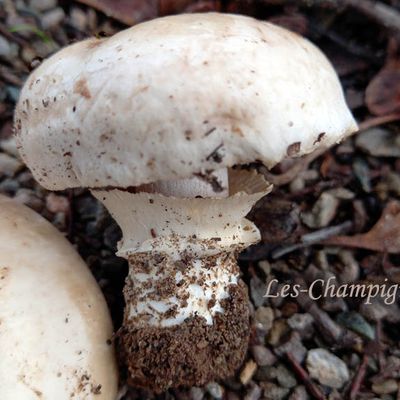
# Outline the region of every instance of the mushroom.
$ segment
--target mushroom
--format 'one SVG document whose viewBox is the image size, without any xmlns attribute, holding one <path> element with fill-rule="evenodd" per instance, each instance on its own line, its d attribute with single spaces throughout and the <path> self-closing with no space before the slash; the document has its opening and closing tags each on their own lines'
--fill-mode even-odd
<svg viewBox="0 0 400 400">
<path fill-rule="evenodd" d="M 237 166 L 258 160 L 270 168 L 286 157 L 296 157 L 340 141 L 358 128 L 346 105 L 338 78 L 326 57 L 310 42 L 282 28 L 244 16 L 211 13 L 170 16 L 143 23 L 104 39 L 90 39 L 67 47 L 50 58 L 31 74 L 22 91 L 15 117 L 16 134 L 21 154 L 37 180 L 48 189 L 57 190 L 74 187 L 88 187 L 110 212 L 122 229 L 123 236 L 116 254 L 127 259 L 130 267 L 124 291 L 126 303 L 123 325 L 119 333 L 120 351 L 128 367 L 131 384 L 160 391 L 172 386 L 197 385 L 233 374 L 244 358 L 249 336 L 248 296 L 236 260 L 237 253 L 260 239 L 259 230 L 245 217 L 255 202 L 272 189 L 260 175 Z"/>
<path fill-rule="evenodd" d="M 104 400 L 115 400 L 118 382 L 117 369 L 113 347 L 110 340 L 112 333 L 112 324 L 104 298 L 88 268 L 66 239 L 48 222 L 31 210 L 5 197 L 0 195 L 0 387 L 0 399 L 5 400 L 25 400 L 29 399 L 52 400 L 89 399 Z"/>
</svg>

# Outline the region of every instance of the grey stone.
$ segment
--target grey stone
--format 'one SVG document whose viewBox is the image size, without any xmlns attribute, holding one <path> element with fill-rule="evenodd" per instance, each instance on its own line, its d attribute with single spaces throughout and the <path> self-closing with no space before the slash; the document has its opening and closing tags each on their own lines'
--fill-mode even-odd
<svg viewBox="0 0 400 400">
<path fill-rule="evenodd" d="M 244 397 L 244 400 L 258 400 L 260 399 L 262 394 L 262 390 L 258 385 L 253 382 L 252 382 Z"/>
<path fill-rule="evenodd" d="M 9 58 L 10 55 L 12 51 L 12 48 L 10 44 L 7 39 L 0 35 L 0 57 Z"/>
<path fill-rule="evenodd" d="M 307 349 L 305 347 L 302 343 L 300 336 L 298 332 L 292 332 L 290 338 L 284 343 L 280 346 L 275 348 L 275 351 L 278 355 L 283 356 L 287 353 L 291 353 L 298 362 L 302 363 L 307 353 Z"/>
<path fill-rule="evenodd" d="M 289 389 L 294 387 L 297 385 L 297 381 L 293 374 L 284 366 L 284 365 L 280 364 L 276 367 L 276 378 L 280 386 L 284 387 L 285 388 L 289 388 Z"/>
<path fill-rule="evenodd" d="M 262 386 L 264 390 L 264 398 L 268 400 L 281 400 L 283 399 L 289 394 L 290 390 L 286 388 L 279 387 L 279 386 L 275 384 L 270 382 L 267 382 L 262 384 Z"/>
<path fill-rule="evenodd" d="M 386 129 L 380 128 L 373 128 L 365 131 L 356 136 L 356 146 L 360 148 L 366 152 L 374 156 L 387 157 L 400 157 L 400 139 L 399 135 L 395 132 L 390 131 Z"/>
<path fill-rule="evenodd" d="M 190 390 L 191 399 L 194 400 L 202 400 L 204 397 L 204 392 L 202 388 L 196 387 L 192 387 Z"/>
<path fill-rule="evenodd" d="M 256 345 L 251 347 L 251 349 L 250 349 L 254 359 L 258 366 L 270 366 L 274 364 L 275 363 L 277 359 L 275 355 L 267 348 L 261 345 Z"/>
<path fill-rule="evenodd" d="M 293 315 L 287 320 L 289 327 L 296 331 L 300 334 L 302 338 L 308 338 L 313 334 L 314 328 L 313 329 L 314 318 L 308 313 L 297 313 Z"/>
<path fill-rule="evenodd" d="M 216 382 L 210 382 L 206 387 L 207 391 L 214 399 L 219 400 L 223 398 L 224 394 L 224 389 L 221 385 Z"/>
<path fill-rule="evenodd" d="M 317 348 L 309 351 L 307 355 L 306 365 L 311 377 L 317 380 L 322 384 L 330 387 L 340 389 L 350 378 L 348 369 L 346 364 L 339 358 L 325 349 Z"/>
</svg>

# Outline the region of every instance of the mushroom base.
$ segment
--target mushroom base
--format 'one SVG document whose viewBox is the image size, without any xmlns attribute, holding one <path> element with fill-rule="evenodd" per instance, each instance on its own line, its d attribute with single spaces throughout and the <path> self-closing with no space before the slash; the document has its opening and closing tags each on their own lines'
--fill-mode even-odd
<svg viewBox="0 0 400 400">
<path fill-rule="evenodd" d="M 213 324 L 209 325 L 204 318 L 198 316 L 186 319 L 182 324 L 166 327 L 149 326 L 140 327 L 125 314 L 124 324 L 119 333 L 119 353 L 127 367 L 129 374 L 128 381 L 131 385 L 152 390 L 159 393 L 172 387 L 185 386 L 200 386 L 212 380 L 225 378 L 231 376 L 242 363 L 246 353 L 249 337 L 249 316 L 247 287 L 240 280 L 237 284 L 229 286 L 229 297 L 221 301 L 225 313 L 217 313 L 213 319 Z"/>
</svg>

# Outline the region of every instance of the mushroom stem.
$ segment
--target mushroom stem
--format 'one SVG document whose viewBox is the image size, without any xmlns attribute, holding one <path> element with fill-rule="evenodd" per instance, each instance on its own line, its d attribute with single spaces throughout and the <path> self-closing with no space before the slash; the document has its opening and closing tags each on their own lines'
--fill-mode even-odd
<svg viewBox="0 0 400 400">
<path fill-rule="evenodd" d="M 148 252 L 135 254 L 129 257 L 130 271 L 124 291 L 126 303 L 123 326 L 120 332 L 120 349 L 129 371 L 130 383 L 136 386 L 149 387 L 160 392 L 172 386 L 189 385 L 202 385 L 211 380 L 232 375 L 243 360 L 247 347 L 249 335 L 249 316 L 247 291 L 239 276 L 240 271 L 236 261 L 236 253 L 223 253 L 197 258 L 190 257 L 177 259 L 163 253 Z"/>
<path fill-rule="evenodd" d="M 120 348 L 130 373 L 130 381 L 137 386 L 151 387 L 157 391 L 165 390 L 169 387 L 183 385 L 201 385 L 210 380 L 223 378 L 233 374 L 244 358 L 248 340 L 249 330 L 248 295 L 244 284 L 240 279 L 240 270 L 236 262 L 238 252 L 260 239 L 259 231 L 253 223 L 244 218 L 255 202 L 271 190 L 261 176 L 245 171 L 230 171 L 229 178 L 226 169 L 214 174 L 223 190 L 217 190 L 211 185 L 205 185 L 198 177 L 180 182 L 166 182 L 143 186 L 136 189 L 136 193 L 116 189 L 108 191 L 93 190 L 93 194 L 107 207 L 123 231 L 123 238 L 120 242 L 118 254 L 129 261 L 130 268 L 124 291 L 126 303 L 123 326 L 120 332 Z M 196 198 L 200 194 L 214 197 Z M 226 197 L 216 197 L 224 191 Z M 175 197 L 170 196 L 173 188 Z"/>
</svg>

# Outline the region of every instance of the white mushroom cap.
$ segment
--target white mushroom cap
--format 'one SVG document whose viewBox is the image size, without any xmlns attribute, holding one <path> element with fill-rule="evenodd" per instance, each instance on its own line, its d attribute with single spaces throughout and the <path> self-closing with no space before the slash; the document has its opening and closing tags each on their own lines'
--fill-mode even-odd
<svg viewBox="0 0 400 400">
<path fill-rule="evenodd" d="M 329 61 L 313 44 L 301 37 L 282 28 L 244 16 L 211 13 L 172 16 L 158 19 L 135 26 L 106 39 L 91 39 L 67 47 L 46 61 L 32 73 L 22 91 L 15 118 L 16 133 L 22 156 L 37 180 L 50 189 L 84 186 L 93 188 L 138 186 L 150 182 L 188 178 L 198 173 L 259 160 L 271 167 L 287 156 L 297 156 L 310 152 L 320 145 L 330 146 L 358 128 L 346 105 L 340 83 Z"/>
<path fill-rule="evenodd" d="M 87 400 L 115 400 L 118 382 L 117 369 L 113 347 L 108 341 L 112 334 L 112 324 L 104 298 L 88 268 L 64 237 L 49 223 L 32 211 L 0 195 L 0 389 L 0 399 L 5 400 L 68 400 L 72 399 Z"/>
</svg>

